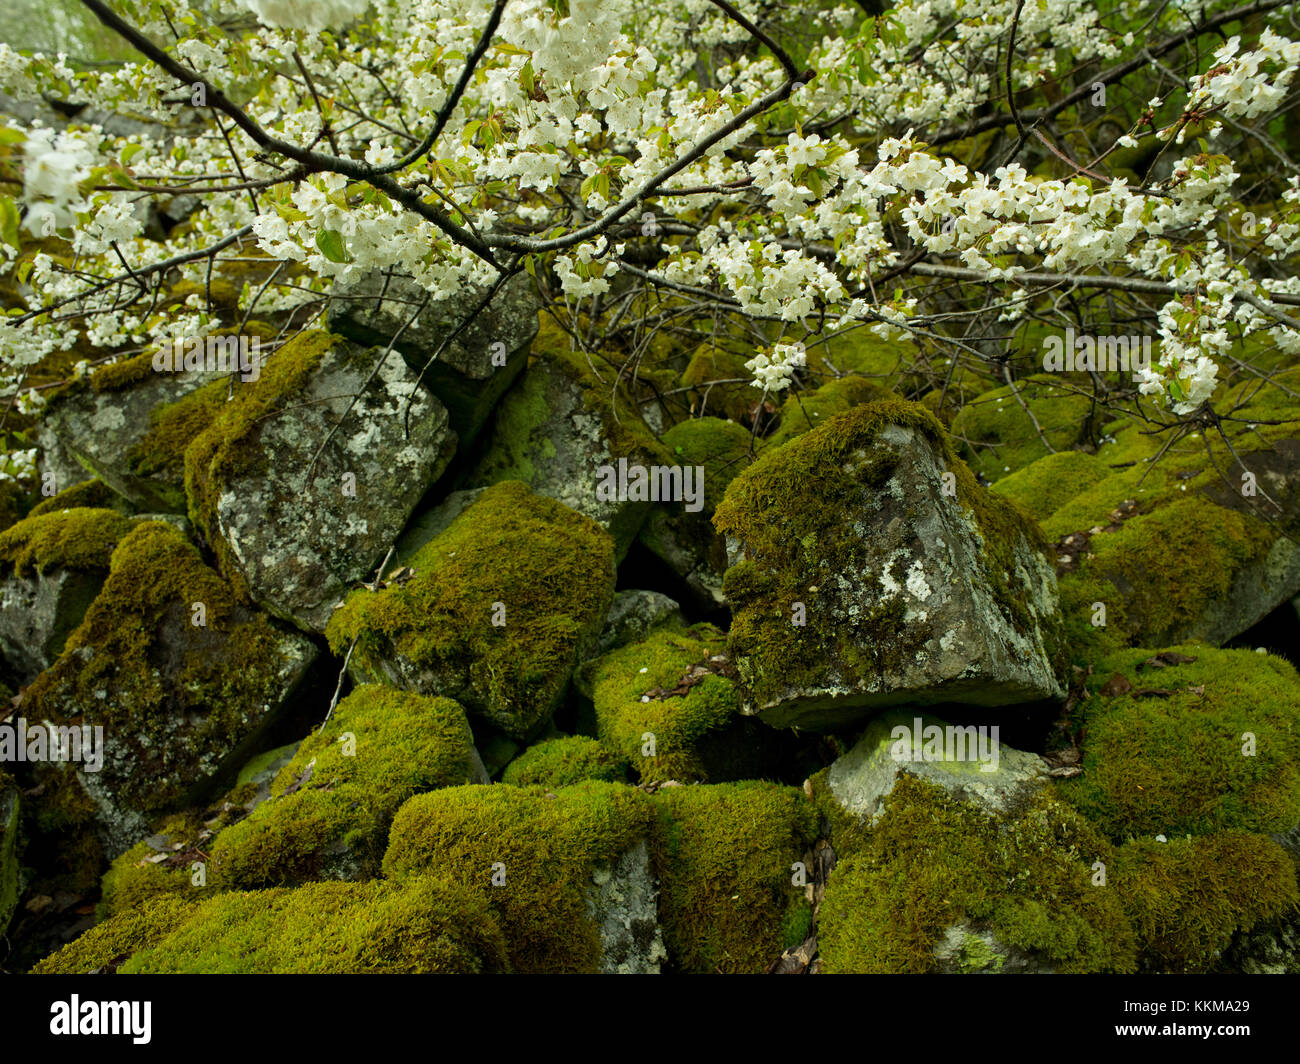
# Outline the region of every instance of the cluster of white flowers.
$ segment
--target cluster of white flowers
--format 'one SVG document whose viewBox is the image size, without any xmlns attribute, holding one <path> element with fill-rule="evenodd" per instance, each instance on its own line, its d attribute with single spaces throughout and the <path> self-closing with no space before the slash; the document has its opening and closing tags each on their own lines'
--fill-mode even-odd
<svg viewBox="0 0 1300 1064">
<path fill-rule="evenodd" d="M 770 352 L 761 352 L 744 364 L 753 375 L 752 386 L 762 389 L 765 393 L 780 391 L 788 388 L 793 380 L 794 370 L 806 366 L 806 353 L 802 344 L 776 344 Z"/>
<path fill-rule="evenodd" d="M 36 449 L 33 448 L 6 453 L 0 453 L 0 482 L 9 481 L 24 481 L 29 482 L 37 479 Z"/>
<path fill-rule="evenodd" d="M 330 28 L 340 28 L 364 12 L 371 0 L 241 0 L 244 6 L 256 14 L 263 23 L 270 26 L 316 32 Z"/>
<path fill-rule="evenodd" d="M 1183 415 L 1209 398 L 1234 336 L 1267 330 L 1284 349 L 1300 348 L 1300 338 L 1242 298 L 1300 290 L 1292 269 L 1256 280 L 1241 249 L 1214 236 L 1244 210 L 1232 161 L 1206 152 L 1172 160 L 1171 177 L 1144 189 L 1083 174 L 1056 180 L 1013 162 L 978 173 L 933 147 L 935 131 L 960 130 L 1001 87 L 1014 0 L 899 0 L 877 20 L 850 4 L 812 14 L 800 64 L 816 71 L 778 110 L 737 128 L 672 175 L 657 195 L 644 187 L 788 78 L 781 64 L 710 0 L 641 5 L 629 0 L 512 0 L 461 101 L 429 155 L 394 176 L 401 186 L 469 231 L 554 236 L 590 223 L 617 203 L 637 203 L 622 226 L 649 212 L 662 222 L 660 233 L 594 235 L 539 257 L 570 301 L 610 294 L 632 239 L 662 241 L 654 278 L 693 293 L 713 293 L 726 311 L 796 325 L 820 317 L 840 325 L 863 321 L 880 335 L 905 335 L 923 312 L 914 293 L 873 282 L 914 252 L 1007 283 L 1026 272 L 1117 273 L 1177 286 L 1158 318 L 1161 355 L 1141 384 Z M 247 225 L 261 253 L 298 266 L 264 291 L 245 285 L 241 305 L 269 312 L 319 302 L 332 283 L 381 266 L 404 270 L 436 296 L 494 278 L 494 269 L 435 225 L 366 183 L 323 172 L 289 185 L 279 164 L 236 127 L 221 135 L 110 136 L 97 127 L 59 134 L 38 125 L 22 134 L 24 228 L 32 234 L 68 233 L 77 271 L 38 255 L 21 283 L 29 307 L 76 303 L 68 314 L 0 323 L 0 390 L 20 388 L 22 370 L 82 342 L 110 351 L 215 327 L 204 302 L 119 305 L 120 287 L 93 282 L 121 276 L 121 256 L 136 267 L 195 252 Z M 144 32 L 172 42 L 177 55 L 217 82 L 253 85 L 246 112 L 276 137 L 325 151 L 327 131 L 346 157 L 386 166 L 404 154 L 447 99 L 484 24 L 483 0 L 216 0 L 190 12 L 187 0 L 139 5 Z M 1181 120 L 1145 137 L 1183 136 L 1194 112 L 1256 121 L 1276 109 L 1300 70 L 1300 46 L 1265 27 L 1252 50 L 1234 36 L 1191 81 Z M 1041 0 L 1021 6 L 1010 78 L 1025 93 L 1095 60 L 1106 64 L 1136 47 L 1133 33 L 1110 33 L 1088 0 Z M 177 94 L 173 80 L 146 63 L 73 71 L 62 57 L 23 57 L 0 44 L 0 90 L 16 95 L 69 94 L 175 126 L 175 109 L 152 101 Z M 127 164 L 162 185 L 268 182 L 267 189 L 204 194 L 204 209 L 162 241 L 142 239 L 144 193 L 88 187 L 91 174 L 120 173 Z M 1249 252 L 1279 265 L 1300 252 L 1300 179 L 1292 179 Z M 791 386 L 795 350 L 780 346 L 750 361 L 755 386 L 776 392 Z M 263 26 L 245 35 L 208 33 L 202 25 L 238 5 L 253 11 Z M 1009 282 L 1000 289 L 999 317 L 1012 322 L 1029 307 L 1029 294 Z M 183 280 L 203 289 L 210 264 L 199 256 L 179 269 Z M 1180 11 L 1155 14 L 1151 32 L 1184 28 Z M 311 72 L 319 95 L 307 91 L 296 74 L 295 54 Z M 760 4 L 738 0 L 740 11 L 757 19 Z M 271 69 L 294 76 L 249 77 Z M 1140 144 L 1135 128 L 1120 143 Z"/>
</svg>

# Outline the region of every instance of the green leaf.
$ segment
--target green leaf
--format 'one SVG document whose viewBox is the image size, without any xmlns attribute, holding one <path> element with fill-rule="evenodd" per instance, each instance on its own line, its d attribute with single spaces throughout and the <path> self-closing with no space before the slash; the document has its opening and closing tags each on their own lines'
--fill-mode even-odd
<svg viewBox="0 0 1300 1064">
<path fill-rule="evenodd" d="M 17 250 L 20 248 L 19 235 L 19 212 L 12 198 L 7 196 L 0 196 L 0 240 Z"/>
<path fill-rule="evenodd" d="M 316 245 L 329 262 L 344 263 L 348 261 L 346 243 L 341 233 L 333 230 L 323 229 L 318 232 L 315 241 Z"/>
<path fill-rule="evenodd" d="M 143 145 L 133 143 L 125 145 L 119 155 L 119 162 L 123 167 L 127 166 L 132 158 L 144 149 Z"/>
<path fill-rule="evenodd" d="M 11 127 L 0 127 L 0 145 L 9 145 L 25 143 L 26 137 L 22 130 Z"/>
</svg>

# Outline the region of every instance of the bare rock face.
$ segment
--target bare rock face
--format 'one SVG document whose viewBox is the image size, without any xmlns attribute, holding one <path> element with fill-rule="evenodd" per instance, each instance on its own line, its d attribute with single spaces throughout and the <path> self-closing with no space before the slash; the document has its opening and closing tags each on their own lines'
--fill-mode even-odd
<svg viewBox="0 0 1300 1064">
<path fill-rule="evenodd" d="M 449 411 L 451 427 L 466 445 L 476 437 L 499 399 L 524 367 L 530 345 L 538 329 L 538 302 L 529 276 L 520 273 L 506 282 L 485 309 L 474 312 L 487 293 L 487 288 L 467 287 L 449 299 L 435 300 L 411 278 L 377 271 L 336 287 L 328 310 L 329 329 L 363 345 L 393 346 L 430 391 Z M 469 323 L 438 353 L 444 342 L 467 318 Z"/>
<path fill-rule="evenodd" d="M 447 467 L 457 443 L 446 409 L 418 381 L 402 359 L 315 334 L 298 338 L 275 355 L 258 383 L 242 402 L 228 408 L 186 452 L 186 483 L 196 520 L 217 552 L 224 573 L 241 581 L 257 605 L 307 631 L 322 632 L 349 587 L 367 578 L 378 565 L 427 490 Z"/>
<path fill-rule="evenodd" d="M 715 515 L 715 525 L 728 536 L 729 567 L 723 588 L 735 611 L 729 646 L 745 696 L 744 710 L 778 726 L 831 730 L 888 705 L 955 703 L 1001 706 L 1063 696 L 1058 665 L 1061 629 L 1054 575 L 1033 526 L 1016 508 L 986 493 L 952 451 L 938 422 L 919 404 L 890 400 L 863 404 L 761 458 L 733 481 Z"/>
</svg>

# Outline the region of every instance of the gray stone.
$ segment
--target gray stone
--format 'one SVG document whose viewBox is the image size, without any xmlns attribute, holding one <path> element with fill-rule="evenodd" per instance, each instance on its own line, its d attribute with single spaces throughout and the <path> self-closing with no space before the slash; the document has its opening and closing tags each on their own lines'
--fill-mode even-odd
<svg viewBox="0 0 1300 1064">
<path fill-rule="evenodd" d="M 499 405 L 490 447 L 466 479 L 467 486 L 487 486 L 506 480 L 522 480 L 538 493 L 554 499 L 602 525 L 614 539 L 617 559 L 623 558 L 649 512 L 651 501 L 597 495 L 608 470 L 618 470 L 620 461 L 645 467 L 669 462 L 632 404 L 620 408 L 617 422 L 606 394 L 613 391 L 613 379 L 602 384 L 585 367 L 586 355 L 574 354 L 569 359 L 546 351 L 530 363 L 524 374 Z"/>
<path fill-rule="evenodd" d="M 601 654 L 643 638 L 653 629 L 674 622 L 685 623 L 678 603 L 663 593 L 646 590 L 627 590 L 616 593 L 598 641 L 596 653 Z"/>
<path fill-rule="evenodd" d="M 531 278 L 522 273 L 508 280 L 486 309 L 478 313 L 433 362 L 429 363 L 446 339 L 487 295 L 487 288 L 468 287 L 445 299 L 436 301 L 410 277 L 374 271 L 335 287 L 328 309 L 329 330 L 366 345 L 392 346 L 449 411 L 452 427 L 466 447 L 477 436 L 495 405 L 527 362 L 527 351 L 538 329 L 538 302 Z"/>
<path fill-rule="evenodd" d="M 905 773 L 941 787 L 952 796 L 998 816 L 1017 815 L 1048 782 L 1048 766 L 1042 758 L 1001 744 L 991 725 L 980 742 L 974 725 L 956 726 L 908 711 L 893 710 L 873 721 L 851 749 L 832 764 L 826 781 L 832 796 L 845 811 L 867 825 L 883 814 L 885 804 L 899 777 Z M 942 755 L 937 744 L 927 748 L 924 740 L 942 737 Z M 916 724 L 921 721 L 921 731 L 917 737 Z"/>
<path fill-rule="evenodd" d="M 769 501 L 766 513 L 728 535 L 730 564 L 746 566 L 746 579 L 727 579 L 736 589 L 731 651 L 745 695 L 744 710 L 772 724 L 820 730 L 841 727 L 878 709 L 901 704 L 965 703 L 984 706 L 1023 703 L 1065 696 L 1057 671 L 1061 625 L 1054 571 L 1017 514 L 1002 508 L 997 528 L 981 527 L 973 512 L 945 488 L 951 475 L 938 438 L 910 424 L 881 422 L 877 404 L 866 404 L 786 444 L 782 452 L 795 461 L 797 450 L 811 447 L 839 501 L 809 516 L 810 497 L 793 498 L 773 477 L 773 467 L 758 464 L 737 478 L 727 492 L 751 492 Z M 763 538 L 774 528 L 789 539 L 782 561 L 770 562 L 742 538 L 749 531 Z M 804 606 L 803 626 L 795 618 L 796 600 Z M 993 556 L 1005 559 L 1004 571 L 994 571 Z"/>
<path fill-rule="evenodd" d="M 146 376 L 122 388 L 97 392 L 85 385 L 53 399 L 41 418 L 37 439 L 41 453 L 40 466 L 42 474 L 52 474 L 57 492 L 97 476 L 107 485 L 141 510 L 184 514 L 186 507 L 180 477 L 157 473 L 140 474 L 134 467 L 131 453 L 150 429 L 152 411 L 177 400 L 205 384 L 223 377 L 221 373 L 198 371 L 155 373 L 150 370 Z"/>
<path fill-rule="evenodd" d="M 81 621 L 103 584 L 107 572 L 92 570 L 70 570 L 56 568 L 43 572 L 36 571 L 23 575 L 12 575 L 0 580 L 0 655 L 25 685 L 52 665 L 62 650 L 69 634 Z"/>
<path fill-rule="evenodd" d="M 479 497 L 484 489 L 471 489 L 452 492 L 431 509 L 419 511 L 410 520 L 396 543 L 396 561 L 401 562 L 413 557 L 422 547 L 446 530 L 457 517 Z"/>
<path fill-rule="evenodd" d="M 976 927 L 964 921 L 947 928 L 935 949 L 935 972 L 942 974 L 1051 974 L 1055 969 L 1039 954 L 1024 951 L 1000 941 L 989 928 Z"/>
<path fill-rule="evenodd" d="M 600 973 L 605 974 L 657 974 L 667 955 L 657 917 L 657 890 L 651 867 L 647 844 L 642 840 L 619 858 L 613 865 L 597 868 L 593 874 L 594 887 L 586 893 L 587 913 L 599 928 L 602 947 Z"/>
<path fill-rule="evenodd" d="M 416 379 L 402 359 L 390 355 L 369 385 L 365 383 L 381 353 L 340 342 L 330 347 L 300 393 L 238 445 L 255 452 L 256 460 L 217 472 L 201 493 L 215 511 L 203 514 L 210 532 L 225 541 L 223 565 L 235 568 L 259 606 L 307 631 L 323 632 L 334 607 L 355 583 L 369 579 L 424 494 L 445 469 L 457 445 L 445 409 Z M 403 408 L 412 394 L 409 437 L 404 430 Z M 346 416 L 351 397 L 360 395 Z"/>
</svg>

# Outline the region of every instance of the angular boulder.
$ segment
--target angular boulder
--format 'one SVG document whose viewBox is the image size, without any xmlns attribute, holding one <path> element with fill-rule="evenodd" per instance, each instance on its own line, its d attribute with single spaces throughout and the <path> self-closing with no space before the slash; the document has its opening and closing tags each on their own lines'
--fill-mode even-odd
<svg viewBox="0 0 1300 1064">
<path fill-rule="evenodd" d="M 198 801 L 224 771 L 236 767 L 276 717 L 317 651 L 305 637 L 277 629 L 266 616 L 247 608 L 175 528 L 158 521 L 136 526 L 114 549 L 106 582 L 55 663 L 25 690 L 17 715 L 67 728 L 102 729 L 101 763 L 95 766 L 89 757 L 57 764 L 60 796 L 51 799 L 65 828 L 94 822 L 111 858 L 148 833 L 148 817 Z"/>
<path fill-rule="evenodd" d="M 80 624 L 88 608 L 102 588 L 114 548 L 137 522 L 114 511 L 100 508 L 77 508 L 31 515 L 0 534 L 0 655 L 22 683 L 29 682 L 55 662 L 70 633 Z"/>
<path fill-rule="evenodd" d="M 498 407 L 488 449 L 466 479 L 466 487 L 482 487 L 508 480 L 522 480 L 539 494 L 550 497 L 597 522 L 613 536 L 619 559 L 623 557 L 650 509 L 658 483 L 651 468 L 673 465 L 673 460 L 643 421 L 637 406 L 617 384 L 619 371 L 595 357 L 571 349 L 569 336 L 547 317 L 537 336 L 529 366 Z M 636 467 L 645 473 L 634 485 Z"/>
<path fill-rule="evenodd" d="M 723 588 L 735 611 L 728 648 L 744 693 L 744 709 L 774 725 L 835 729 L 883 707 L 951 702 L 984 705 L 1023 703 L 1063 696 L 1059 614 L 1054 575 L 1035 526 L 1012 505 L 984 491 L 953 453 L 937 420 L 919 404 L 887 399 L 855 407 L 765 455 L 731 483 L 713 521 L 728 538 L 729 567 Z"/>
<path fill-rule="evenodd" d="M 322 333 L 301 334 L 276 353 L 253 386 L 225 408 L 185 451 L 186 486 L 192 517 L 216 552 L 224 575 L 238 582 L 260 607 L 311 632 L 323 632 L 333 608 L 354 584 L 371 575 L 426 491 L 445 469 L 457 445 L 445 408 L 418 381 L 400 357 L 390 354 L 375 373 L 382 351 L 361 349 Z"/>
<path fill-rule="evenodd" d="M 474 312 L 489 290 L 470 286 L 445 299 L 435 300 L 411 278 L 375 270 L 334 288 L 327 317 L 329 329 L 362 345 L 386 347 L 390 342 L 426 387 L 448 409 L 452 429 L 466 446 L 475 439 L 494 407 L 527 362 L 527 351 L 537 331 L 538 302 L 531 279 L 523 272 L 509 279 L 485 309 Z M 471 320 L 434 360 L 444 341 L 467 317 Z"/>
<path fill-rule="evenodd" d="M 356 590 L 332 618 L 327 633 L 332 648 L 341 656 L 351 651 L 350 668 L 359 682 L 377 681 L 424 694 L 449 696 L 514 739 L 527 740 L 541 732 L 564 696 L 576 663 L 591 655 L 614 593 L 615 574 L 612 541 L 596 523 L 518 482 L 504 482 L 484 491 L 441 533 L 404 561 L 404 568 L 380 590 Z"/>
</svg>

